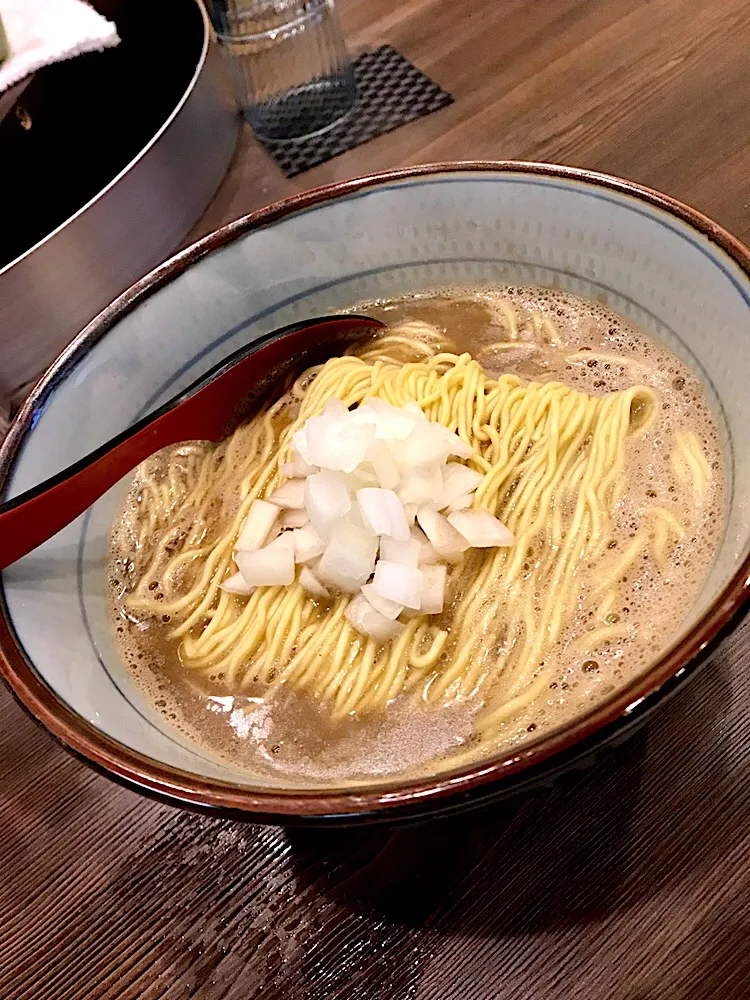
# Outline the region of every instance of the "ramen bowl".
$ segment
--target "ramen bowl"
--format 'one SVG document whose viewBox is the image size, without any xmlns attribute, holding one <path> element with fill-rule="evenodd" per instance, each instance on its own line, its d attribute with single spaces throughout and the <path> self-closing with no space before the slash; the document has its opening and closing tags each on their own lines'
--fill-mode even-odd
<svg viewBox="0 0 750 1000">
<path fill-rule="evenodd" d="M 306 193 L 240 219 L 174 257 L 131 288 L 90 323 L 36 386 L 0 451 L 0 474 L 6 497 L 13 497 L 69 465 L 153 410 L 239 347 L 275 329 L 371 300 L 439 287 L 514 284 L 552 285 L 607 304 L 663 343 L 700 377 L 720 431 L 727 467 L 727 526 L 704 586 L 690 609 L 675 609 L 675 640 L 642 673 L 580 718 L 521 747 L 425 778 L 395 777 L 357 785 L 307 789 L 290 778 L 241 774 L 178 735 L 147 701 L 120 660 L 108 624 L 104 565 L 108 531 L 127 484 L 121 482 L 69 527 L 2 574 L 0 669 L 21 704 L 68 748 L 115 779 L 176 804 L 249 819 L 285 823 L 338 823 L 413 818 L 462 809 L 543 783 L 621 739 L 709 661 L 723 633 L 736 625 L 746 606 L 750 576 L 750 366 L 750 258 L 746 248 L 710 220 L 665 196 L 613 177 L 544 164 L 472 163 L 421 167 L 363 178 Z"/>
</svg>

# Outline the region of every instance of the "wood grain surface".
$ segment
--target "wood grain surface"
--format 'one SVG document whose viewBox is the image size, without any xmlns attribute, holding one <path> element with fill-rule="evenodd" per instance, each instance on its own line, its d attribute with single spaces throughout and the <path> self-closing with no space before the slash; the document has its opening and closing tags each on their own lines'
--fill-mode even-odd
<svg viewBox="0 0 750 1000">
<path fill-rule="evenodd" d="M 197 817 L 148 801 L 111 783 L 72 759 L 0 690 L 0 997 L 15 1000 L 340 1000 L 537 1000 L 697 1000 L 750 997 L 750 625 L 729 639 L 715 661 L 644 729 L 594 769 L 575 775 L 555 790 L 476 816 L 397 831 L 289 832 Z M 196 230 L 196 235 L 281 196 L 317 184 L 392 166 L 453 158 L 545 159 L 610 171 L 650 184 L 700 208 L 749 240 L 750 13 L 746 0 L 426 0 L 340 0 L 341 19 L 353 49 L 390 42 L 457 97 L 454 105 L 287 182 L 248 133 L 225 184 Z"/>
</svg>

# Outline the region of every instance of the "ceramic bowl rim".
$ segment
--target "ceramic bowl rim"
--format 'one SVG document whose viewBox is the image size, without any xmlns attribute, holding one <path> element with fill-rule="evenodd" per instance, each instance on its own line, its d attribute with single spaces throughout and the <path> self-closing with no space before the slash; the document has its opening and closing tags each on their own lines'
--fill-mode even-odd
<svg viewBox="0 0 750 1000">
<path fill-rule="evenodd" d="M 590 745 L 607 741 L 645 715 L 705 662 L 726 633 L 735 627 L 750 597 L 750 555 L 737 565 L 731 578 L 687 635 L 622 690 L 580 719 L 533 744 L 427 778 L 394 781 L 369 787 L 316 790 L 259 789 L 185 772 L 145 756 L 106 735 L 72 710 L 36 672 L 15 636 L 0 577 L 0 673 L 21 705 L 68 749 L 100 771 L 144 793 L 184 806 L 243 818 L 283 823 L 368 820 L 427 814 L 510 788 Z M 598 186 L 662 210 L 690 226 L 725 251 L 750 281 L 750 249 L 705 215 L 669 196 L 615 176 L 567 166 L 519 161 L 456 161 L 389 170 L 323 186 L 287 198 L 235 220 L 179 252 L 122 293 L 81 331 L 36 384 L 0 447 L 0 493 L 9 479 L 14 461 L 32 427 L 33 414 L 66 377 L 68 372 L 126 313 L 205 256 L 246 234 L 293 214 L 364 189 L 378 187 L 409 178 L 472 172 L 516 173 Z"/>
</svg>

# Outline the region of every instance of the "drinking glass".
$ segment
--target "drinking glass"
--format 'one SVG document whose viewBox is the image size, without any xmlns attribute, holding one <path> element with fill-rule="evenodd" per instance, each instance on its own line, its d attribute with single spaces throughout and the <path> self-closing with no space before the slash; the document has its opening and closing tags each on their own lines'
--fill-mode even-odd
<svg viewBox="0 0 750 1000">
<path fill-rule="evenodd" d="M 257 135 L 272 139 L 294 139 L 324 131 L 351 112 L 356 99 L 356 86 L 351 61 L 348 56 L 333 0 L 208 0 L 209 11 L 219 41 L 227 55 L 237 95 L 246 118 Z"/>
</svg>

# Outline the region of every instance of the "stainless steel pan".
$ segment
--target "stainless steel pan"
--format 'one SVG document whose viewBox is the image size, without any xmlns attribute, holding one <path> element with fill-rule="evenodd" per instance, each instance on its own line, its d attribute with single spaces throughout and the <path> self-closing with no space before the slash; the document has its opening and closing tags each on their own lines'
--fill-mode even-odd
<svg viewBox="0 0 750 1000">
<path fill-rule="evenodd" d="M 0 405 L 20 385 L 37 376 L 89 320 L 124 289 L 171 253 L 196 221 L 219 185 L 234 151 L 240 120 L 224 76 L 219 53 L 212 41 L 208 19 L 198 0 L 96 0 L 94 6 L 116 23 L 123 43 L 115 49 L 83 56 L 38 72 L 0 123 Z"/>
</svg>

